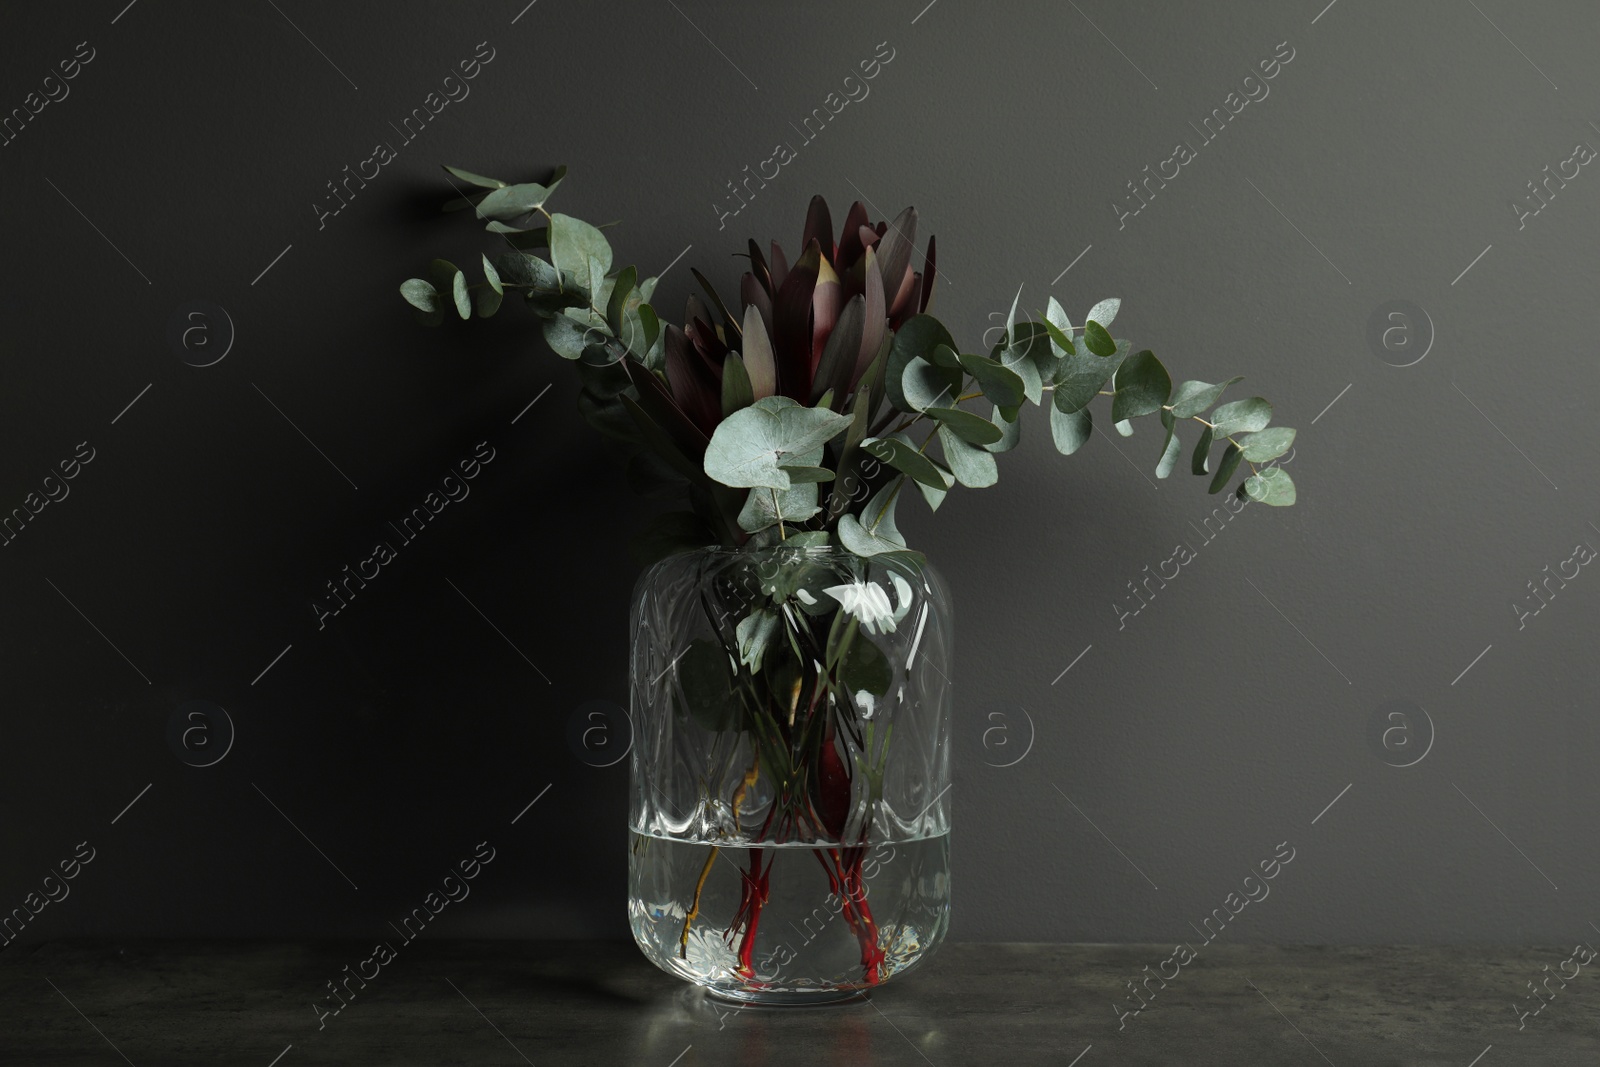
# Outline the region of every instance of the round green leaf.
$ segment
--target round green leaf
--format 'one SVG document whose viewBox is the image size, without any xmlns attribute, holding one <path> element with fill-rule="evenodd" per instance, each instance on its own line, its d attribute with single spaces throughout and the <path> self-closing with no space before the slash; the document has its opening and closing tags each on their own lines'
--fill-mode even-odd
<svg viewBox="0 0 1600 1067">
<path fill-rule="evenodd" d="M 964 440 L 947 425 L 941 425 L 937 433 L 944 451 L 944 457 L 955 479 L 964 486 L 979 488 L 995 484 L 998 478 L 997 464 L 993 454 L 985 449 Z"/>
<path fill-rule="evenodd" d="M 1225 488 L 1242 460 L 1242 450 L 1230 440 L 1225 450 L 1209 488 L 1209 493 L 1214 494 Z"/>
<path fill-rule="evenodd" d="M 1103 357 L 1109 357 L 1115 354 L 1117 345 L 1100 323 L 1091 320 L 1086 324 L 1084 332 L 1084 342 L 1092 354 Z"/>
<path fill-rule="evenodd" d="M 497 294 L 503 294 L 503 288 L 501 280 L 497 271 L 485 253 L 481 258 L 486 281 L 491 289 Z"/>
<path fill-rule="evenodd" d="M 462 169 L 447 165 L 443 165 L 443 169 L 460 180 L 479 187 L 491 190 L 505 188 L 507 183 L 494 179 L 485 177 Z"/>
<path fill-rule="evenodd" d="M 1296 436 L 1296 430 L 1288 427 L 1272 427 L 1253 433 L 1247 434 L 1238 440 L 1245 459 L 1254 463 L 1263 463 L 1279 457 L 1289 450 Z"/>
<path fill-rule="evenodd" d="M 841 544 L 849 551 L 862 557 L 902 551 L 907 547 L 896 526 L 895 511 L 903 478 L 897 476 L 880 488 L 863 509 L 859 518 L 848 513 L 839 519 L 837 533 Z"/>
<path fill-rule="evenodd" d="M 552 215 L 549 227 L 549 242 L 552 264 L 563 271 L 572 273 L 590 292 L 599 294 L 612 262 L 612 251 L 605 237 L 598 229 L 586 222 L 560 213 Z"/>
<path fill-rule="evenodd" d="M 1057 372 L 1054 393 L 1054 406 L 1064 413 L 1071 413 L 1088 405 L 1101 390 L 1116 369 L 1116 361 L 1087 354 L 1074 354 L 1062 360 Z"/>
<path fill-rule="evenodd" d="M 1046 322 L 1051 328 L 1051 337 L 1062 350 L 1059 354 L 1072 354 L 1076 349 L 1071 339 L 1074 329 L 1063 307 L 1053 295 L 1047 303 Z"/>
<path fill-rule="evenodd" d="M 1190 418 L 1203 412 L 1218 400 L 1228 386 L 1243 379 L 1237 376 L 1217 384 L 1211 384 L 1195 380 L 1185 381 L 1174 390 L 1171 400 L 1172 414 L 1178 418 Z"/>
<path fill-rule="evenodd" d="M 1273 506 L 1290 506 L 1296 502 L 1296 488 L 1288 473 L 1280 467 L 1269 467 L 1250 477 L 1244 482 L 1244 490 L 1251 499 Z"/>
<path fill-rule="evenodd" d="M 998 441 L 984 446 L 986 450 L 995 453 L 1006 452 L 1016 447 L 1020 439 L 1021 422 L 1017 419 L 1007 419 L 998 407 L 994 407 L 989 421 L 1000 429 L 1002 436 Z"/>
<path fill-rule="evenodd" d="M 1068 413 L 1051 406 L 1050 417 L 1052 434 L 1056 448 L 1062 455 L 1070 455 L 1077 451 L 1089 438 L 1092 431 L 1092 414 L 1087 408 Z"/>
<path fill-rule="evenodd" d="M 425 280 L 413 278 L 401 283 L 400 290 L 403 298 L 417 310 L 430 313 L 439 310 L 440 303 L 437 291 L 434 286 Z"/>
<path fill-rule="evenodd" d="M 1181 452 L 1182 444 L 1176 433 L 1175 424 L 1168 427 L 1168 433 L 1162 455 L 1156 467 L 1156 477 L 1162 479 L 1168 477 L 1175 466 Z"/>
<path fill-rule="evenodd" d="M 1086 320 L 1097 323 L 1103 327 L 1111 325 L 1120 308 L 1120 298 L 1107 298 L 1096 303 L 1085 316 Z"/>
<path fill-rule="evenodd" d="M 537 210 L 545 204 L 553 189 L 537 182 L 497 187 L 477 204 L 477 215 L 481 218 L 508 221 Z"/>
<path fill-rule="evenodd" d="M 821 408 L 808 408 L 787 397 L 770 395 L 732 414 L 718 424 L 707 447 L 704 460 L 705 473 L 717 482 L 734 487 L 763 486 L 787 490 L 792 483 L 778 463 L 784 455 L 810 453 L 847 428 L 851 417 Z"/>
<path fill-rule="evenodd" d="M 940 344 L 954 349 L 954 340 L 941 322 L 929 315 L 920 314 L 910 318 L 894 333 L 884 379 L 885 390 L 890 401 L 901 411 L 916 410 L 908 402 L 902 387 L 902 380 L 908 366 L 917 358 L 933 364 L 938 364 L 934 350 Z"/>
<path fill-rule="evenodd" d="M 951 483 L 950 474 L 901 436 L 885 438 L 869 438 L 863 441 L 861 447 L 870 454 L 919 482 L 941 489 L 947 489 Z"/>
<path fill-rule="evenodd" d="M 1203 429 L 1194 451 L 1191 466 L 1193 474 L 1199 476 L 1209 472 L 1209 458 L 1214 436 L 1213 428 L 1208 426 Z"/>
<path fill-rule="evenodd" d="M 737 519 L 740 528 L 752 534 L 779 524 L 779 520 L 793 524 L 807 521 L 820 511 L 818 503 L 818 488 L 814 480 L 808 481 L 792 478 L 797 484 L 786 490 L 777 490 L 766 487 L 751 488 Z"/>
<path fill-rule="evenodd" d="M 950 369 L 936 365 L 919 357 L 912 360 L 904 369 L 901 382 L 901 393 L 906 405 L 902 410 L 923 411 L 932 406 L 949 406 L 955 404 L 964 377 L 960 369 Z"/>
<path fill-rule="evenodd" d="M 954 407 L 929 407 L 924 409 L 923 413 L 939 421 L 942 425 L 966 441 L 976 445 L 988 445 L 1001 441 L 1004 432 L 995 423 L 975 413 Z"/>
<path fill-rule="evenodd" d="M 836 477 L 834 471 L 826 467 L 802 464 L 786 464 L 782 464 L 782 469 L 787 473 L 792 484 L 818 483 L 832 480 Z"/>
<path fill-rule="evenodd" d="M 984 395 L 995 404 L 1001 407 L 1011 407 L 1019 405 L 1025 400 L 1027 392 L 1023 378 L 1017 371 L 1001 365 L 998 361 L 975 354 L 962 354 L 960 360 L 963 368 L 975 378 Z"/>
<path fill-rule="evenodd" d="M 1126 360 L 1117 368 L 1113 380 L 1112 418 L 1121 421 L 1150 414 L 1162 410 L 1171 392 L 1171 378 L 1162 364 L 1149 350 L 1143 350 Z"/>
<path fill-rule="evenodd" d="M 1212 417 L 1215 436 L 1219 438 L 1242 432 L 1255 432 L 1266 428 L 1271 419 L 1272 405 L 1262 397 L 1253 397 L 1217 407 Z"/>
</svg>

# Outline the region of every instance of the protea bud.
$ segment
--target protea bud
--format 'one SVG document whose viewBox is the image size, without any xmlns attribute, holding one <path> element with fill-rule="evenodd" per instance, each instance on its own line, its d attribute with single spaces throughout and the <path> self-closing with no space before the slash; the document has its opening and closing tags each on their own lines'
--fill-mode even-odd
<svg viewBox="0 0 1600 1067">
<path fill-rule="evenodd" d="M 776 241 L 766 258 L 754 240 L 748 245 L 751 270 L 740 279 L 740 316 L 733 316 L 696 272 L 721 314 L 721 324 L 698 298 L 690 296 L 682 330 L 668 329 L 665 347 L 666 369 L 672 397 L 689 421 L 708 436 L 722 416 L 722 372 L 730 350 L 739 352 L 756 400 L 777 393 L 812 406 L 831 390 L 833 408 L 841 410 L 865 371 L 906 319 L 927 309 L 935 278 L 936 242 L 930 237 L 922 271 L 913 270 L 917 216 L 914 208 L 907 208 L 891 222 L 871 223 L 863 203 L 853 202 L 836 242 L 828 203 L 819 194 L 811 202 L 802 236 L 802 251 L 792 266 Z"/>
</svg>

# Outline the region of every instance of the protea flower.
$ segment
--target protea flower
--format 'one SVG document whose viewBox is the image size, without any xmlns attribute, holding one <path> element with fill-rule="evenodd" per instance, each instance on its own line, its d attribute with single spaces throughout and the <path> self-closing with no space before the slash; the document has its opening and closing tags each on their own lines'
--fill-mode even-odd
<svg viewBox="0 0 1600 1067">
<path fill-rule="evenodd" d="M 827 202 L 819 195 L 812 199 L 802 237 L 803 250 L 792 266 L 775 240 L 768 259 L 753 239 L 748 246 L 751 269 L 740 281 L 740 316 L 734 317 L 698 272 L 694 272 L 723 317 L 719 325 L 701 299 L 689 297 L 683 327 L 668 326 L 665 338 L 665 368 L 672 399 L 699 432 L 709 435 L 723 416 L 723 378 L 730 352 L 738 352 L 755 400 L 776 394 L 813 406 L 831 391 L 830 407 L 841 411 L 862 375 L 904 320 L 926 309 L 935 281 L 936 242 L 930 237 L 923 272 L 912 269 L 917 216 L 914 208 L 907 208 L 891 222 L 870 223 L 865 206 L 859 200 L 850 207 L 837 242 Z"/>
</svg>

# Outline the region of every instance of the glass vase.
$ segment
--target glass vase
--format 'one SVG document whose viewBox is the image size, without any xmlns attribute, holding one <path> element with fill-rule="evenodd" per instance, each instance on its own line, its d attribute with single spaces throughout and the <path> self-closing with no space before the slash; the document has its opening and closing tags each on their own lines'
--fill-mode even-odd
<svg viewBox="0 0 1600 1067">
<path fill-rule="evenodd" d="M 635 737 L 631 762 L 629 913 L 632 932 L 641 950 L 656 966 L 724 998 L 757 1003 L 818 1003 L 851 997 L 912 968 L 930 955 L 948 930 L 949 900 L 951 606 L 945 585 L 921 557 L 906 553 L 861 558 L 836 547 L 782 547 L 757 549 L 707 548 L 671 557 L 646 570 L 636 586 L 632 614 L 631 700 Z"/>
</svg>

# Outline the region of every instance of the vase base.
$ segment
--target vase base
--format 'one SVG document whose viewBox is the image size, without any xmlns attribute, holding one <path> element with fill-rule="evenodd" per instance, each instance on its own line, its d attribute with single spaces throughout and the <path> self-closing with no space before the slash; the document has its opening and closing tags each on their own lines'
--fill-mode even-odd
<svg viewBox="0 0 1600 1067">
<path fill-rule="evenodd" d="M 744 1006 L 789 1008 L 832 1005 L 867 998 L 869 992 L 868 988 L 803 990 L 742 990 L 705 987 L 706 995 L 711 998 Z"/>
</svg>

